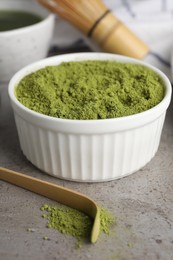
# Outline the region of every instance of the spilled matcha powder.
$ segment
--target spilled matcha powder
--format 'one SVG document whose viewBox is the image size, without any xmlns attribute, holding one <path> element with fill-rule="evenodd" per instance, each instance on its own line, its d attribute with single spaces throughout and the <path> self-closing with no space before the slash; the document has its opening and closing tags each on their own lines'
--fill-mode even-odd
<svg viewBox="0 0 173 260">
<path fill-rule="evenodd" d="M 64 234 L 73 236 L 77 239 L 77 243 L 79 247 L 80 246 L 82 242 L 83 239 L 90 239 L 91 231 L 93 222 L 90 218 L 90 217 L 83 213 L 77 210 L 64 206 L 51 206 L 46 204 L 41 207 L 41 211 L 43 211 L 43 213 L 42 217 L 46 219 L 47 219 L 47 227 L 55 229 Z M 107 209 L 101 208 L 100 209 L 100 233 L 104 232 L 105 233 L 109 235 L 110 233 L 110 229 L 111 225 L 115 223 L 115 219 Z"/>
<path fill-rule="evenodd" d="M 56 66 L 49 66 L 39 70 L 23 78 L 19 83 L 16 89 L 16 97 L 21 103 L 30 109 L 49 116 L 68 119 L 77 119 L 82 120 L 115 118 L 135 114 L 149 109 L 157 105 L 164 98 L 164 86 L 159 76 L 151 70 L 141 65 L 133 64 L 127 64 L 111 61 L 98 61 L 67 62 Z"/>
</svg>

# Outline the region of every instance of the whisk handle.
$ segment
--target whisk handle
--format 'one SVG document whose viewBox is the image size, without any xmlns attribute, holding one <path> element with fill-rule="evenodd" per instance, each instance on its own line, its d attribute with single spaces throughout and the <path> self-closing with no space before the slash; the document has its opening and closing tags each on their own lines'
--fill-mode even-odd
<svg viewBox="0 0 173 260">
<path fill-rule="evenodd" d="M 93 40 L 95 40 L 104 51 L 107 52 L 115 53 L 128 56 L 139 59 L 143 59 L 149 51 L 149 47 L 140 39 L 124 24 L 111 13 L 108 13 L 97 25 L 94 30 L 91 36 Z"/>
</svg>

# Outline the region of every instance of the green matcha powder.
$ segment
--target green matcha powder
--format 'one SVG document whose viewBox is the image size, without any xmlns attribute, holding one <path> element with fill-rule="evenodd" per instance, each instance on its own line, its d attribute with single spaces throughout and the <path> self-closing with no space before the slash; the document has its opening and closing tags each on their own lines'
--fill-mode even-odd
<svg viewBox="0 0 173 260">
<path fill-rule="evenodd" d="M 90 217 L 83 213 L 77 210 L 64 206 L 53 206 L 45 204 L 40 208 L 43 213 L 42 217 L 46 219 L 47 219 L 47 227 L 55 229 L 62 233 L 66 235 L 70 235 L 76 238 L 77 240 L 77 245 L 80 246 L 82 242 L 83 239 L 90 239 L 91 231 L 93 223 L 93 221 Z M 107 209 L 101 208 L 100 209 L 100 234 L 103 232 L 109 235 L 110 233 L 110 229 L 111 225 L 115 223 L 115 219 L 112 215 Z"/>
<path fill-rule="evenodd" d="M 57 66 L 49 66 L 24 77 L 19 83 L 16 89 L 16 97 L 21 103 L 30 109 L 49 116 L 68 119 L 77 119 L 81 120 L 94 119 L 102 119 L 113 118 L 131 115 L 145 111 L 157 105 L 164 98 L 164 86 L 159 76 L 151 70 L 143 66 L 135 64 L 127 64 L 110 61 L 83 61 L 81 62 L 72 62 L 62 63 Z"/>
</svg>

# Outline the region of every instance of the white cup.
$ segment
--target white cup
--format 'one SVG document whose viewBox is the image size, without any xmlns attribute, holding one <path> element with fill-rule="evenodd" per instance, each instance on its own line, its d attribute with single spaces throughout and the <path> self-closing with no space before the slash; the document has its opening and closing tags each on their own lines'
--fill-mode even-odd
<svg viewBox="0 0 173 260">
<path fill-rule="evenodd" d="M 50 13 L 36 2 L 19 0 L 0 0 L 0 10 L 8 10 L 25 11 L 37 15 L 41 17 L 41 21 L 32 25 L 20 28 L 7 31 L 0 31 L 0 82 L 5 82 L 9 81 L 12 76 L 19 70 L 23 67 L 33 62 L 41 59 L 46 57 L 50 46 L 50 42 L 52 38 L 54 26 L 55 19 L 54 15 Z"/>
</svg>

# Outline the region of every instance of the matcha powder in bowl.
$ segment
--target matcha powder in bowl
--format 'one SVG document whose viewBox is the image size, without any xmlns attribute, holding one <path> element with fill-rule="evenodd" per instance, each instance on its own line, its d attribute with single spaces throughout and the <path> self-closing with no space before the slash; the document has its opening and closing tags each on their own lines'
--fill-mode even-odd
<svg viewBox="0 0 173 260">
<path fill-rule="evenodd" d="M 26 76 L 20 81 L 16 89 L 16 97 L 23 105 L 34 111 L 50 116 L 59 118 L 85 120 L 114 118 L 131 115 L 145 111 L 157 105 L 164 98 L 164 87 L 160 78 L 156 73 L 144 66 L 137 64 L 130 64 L 112 61 L 104 61 L 90 60 L 92 61 L 64 62 L 56 66 L 48 66 Z"/>
<path fill-rule="evenodd" d="M 29 65 L 16 73 L 9 83 L 9 95 L 15 118 L 21 149 L 29 161 L 44 172 L 55 177 L 68 180 L 87 182 L 97 182 L 108 181 L 124 177 L 138 171 L 148 163 L 155 155 L 158 149 L 166 112 L 171 100 L 172 87 L 168 78 L 158 69 L 144 62 L 127 57 L 113 54 L 92 52 L 94 53 L 76 53 L 54 56 Z"/>
</svg>

